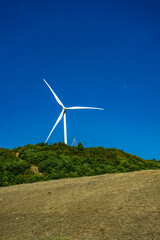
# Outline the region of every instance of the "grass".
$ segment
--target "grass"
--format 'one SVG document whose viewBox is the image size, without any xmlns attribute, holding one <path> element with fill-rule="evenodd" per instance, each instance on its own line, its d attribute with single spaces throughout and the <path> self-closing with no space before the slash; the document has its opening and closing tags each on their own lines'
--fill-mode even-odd
<svg viewBox="0 0 160 240">
<path fill-rule="evenodd" d="M 59 237 L 47 237 L 44 239 L 49 240 L 77 240 L 75 239 L 67 238 Z M 10 238 L 7 240 L 38 240 L 38 238 L 31 237 L 28 237 L 24 238 Z"/>
<path fill-rule="evenodd" d="M 160 183 L 160 170 L 147 170 L 138 172 L 115 174 L 109 174 L 98 176 L 69 179 L 62 179 L 54 181 L 43 182 L 0 188 L 0 239 L 3 240 L 159 240 L 160 232 L 159 225 L 160 227 L 160 193 L 159 189 Z"/>
<path fill-rule="evenodd" d="M 75 239 L 71 238 L 57 237 L 53 237 L 49 236 L 51 237 L 46 237 L 45 240 L 78 240 L 74 238 Z M 38 238 L 31 237 L 27 238 L 29 237 L 25 238 L 11 238 L 7 240 L 38 240 Z M 121 238 L 115 238 L 117 239 L 112 239 L 115 240 L 125 240 Z M 149 239 L 145 239 L 148 240 L 155 240 L 152 238 L 147 238 Z M 103 240 L 110 240 L 107 238 L 103 238 Z M 132 239 L 130 238 L 127 239 L 130 240 L 134 239 L 133 237 Z M 88 238 L 84 239 L 86 240 L 90 239 Z M 94 240 L 93 237 L 92 240 Z"/>
</svg>

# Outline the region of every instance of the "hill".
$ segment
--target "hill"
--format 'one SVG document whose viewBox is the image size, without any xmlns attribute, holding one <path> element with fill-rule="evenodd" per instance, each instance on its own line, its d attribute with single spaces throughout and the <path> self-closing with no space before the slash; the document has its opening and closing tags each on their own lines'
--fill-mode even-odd
<svg viewBox="0 0 160 240">
<path fill-rule="evenodd" d="M 0 149 L 0 186 L 6 186 L 18 184 L 26 183 L 49 180 L 53 179 L 78 177 L 99 175 L 107 173 L 113 173 L 128 172 L 140 170 L 153 169 L 160 169 L 160 162 L 155 160 L 145 160 L 141 158 L 136 156 L 114 148 L 106 148 L 100 147 L 84 148 L 80 142 L 77 147 L 72 147 L 67 145 L 63 143 L 54 144 L 50 145 L 42 143 L 34 145 L 29 144 L 23 147 L 19 147 L 12 150 L 6 149 Z"/>
<path fill-rule="evenodd" d="M 47 240 L 56 239 L 53 237 L 69 237 L 69 239 L 98 240 L 159 240 L 160 238 L 160 192 L 159 188 L 160 184 L 160 170 L 148 170 L 136 172 L 109 174 L 98 176 L 86 177 L 70 179 L 62 179 L 36 183 L 6 187 L 0 188 L 0 240 L 34 239 L 39 240 L 43 239 Z"/>
</svg>

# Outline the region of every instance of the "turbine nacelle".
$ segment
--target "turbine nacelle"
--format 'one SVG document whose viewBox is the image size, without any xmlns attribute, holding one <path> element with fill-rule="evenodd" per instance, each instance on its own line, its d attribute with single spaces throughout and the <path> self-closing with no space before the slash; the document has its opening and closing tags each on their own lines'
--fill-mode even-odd
<svg viewBox="0 0 160 240">
<path fill-rule="evenodd" d="M 70 107 L 65 107 L 58 97 L 49 85 L 45 80 L 46 79 L 43 79 L 46 84 L 49 88 L 54 96 L 57 102 L 62 108 L 62 110 L 57 120 L 48 136 L 46 140 L 46 142 L 47 142 L 53 131 L 62 118 L 63 116 L 64 122 L 64 143 L 67 144 L 67 133 L 66 118 L 66 110 L 70 110 L 85 109 L 90 109 L 105 110 L 101 108 L 89 107 L 82 107 L 78 106 Z"/>
</svg>

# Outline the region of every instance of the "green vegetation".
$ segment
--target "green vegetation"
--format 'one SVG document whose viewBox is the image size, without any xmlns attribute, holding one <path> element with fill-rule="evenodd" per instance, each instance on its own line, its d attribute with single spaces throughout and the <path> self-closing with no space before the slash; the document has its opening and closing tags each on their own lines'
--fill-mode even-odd
<svg viewBox="0 0 160 240">
<path fill-rule="evenodd" d="M 0 148 L 0 186 L 7 186 L 17 184 L 28 183 L 47 180 L 53 179 L 66 178 L 71 178 L 76 177 L 97 175 L 109 173 L 115 173 L 135 171 L 149 169 L 156 169 L 160 168 L 160 162 L 156 161 L 155 159 L 151 160 L 145 160 L 134 155 L 129 154 L 124 152 L 124 151 L 113 148 L 94 147 L 90 148 L 84 148 L 80 142 L 77 147 L 72 146 L 68 146 L 63 143 L 57 143 L 50 145 L 42 143 L 34 145 L 27 145 L 23 147 L 19 147 L 12 150 Z M 37 167 L 37 171 L 33 171 L 32 166 Z"/>
</svg>

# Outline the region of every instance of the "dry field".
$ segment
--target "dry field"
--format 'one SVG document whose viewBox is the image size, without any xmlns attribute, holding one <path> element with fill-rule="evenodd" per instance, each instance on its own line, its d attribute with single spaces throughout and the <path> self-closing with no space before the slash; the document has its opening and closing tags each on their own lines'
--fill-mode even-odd
<svg viewBox="0 0 160 240">
<path fill-rule="evenodd" d="M 70 239 L 99 240 L 160 240 L 160 170 L 149 170 L 137 172 L 116 174 L 108 174 L 99 176 L 70 179 L 65 179 L 7 187 L 0 188 L 0 239 L 17 239 L 15 240 L 23 239 L 28 240 L 32 239 L 36 240 L 47 239 L 56 239 L 53 237 L 61 237 L 59 239 L 64 239 L 68 237 Z"/>
</svg>

